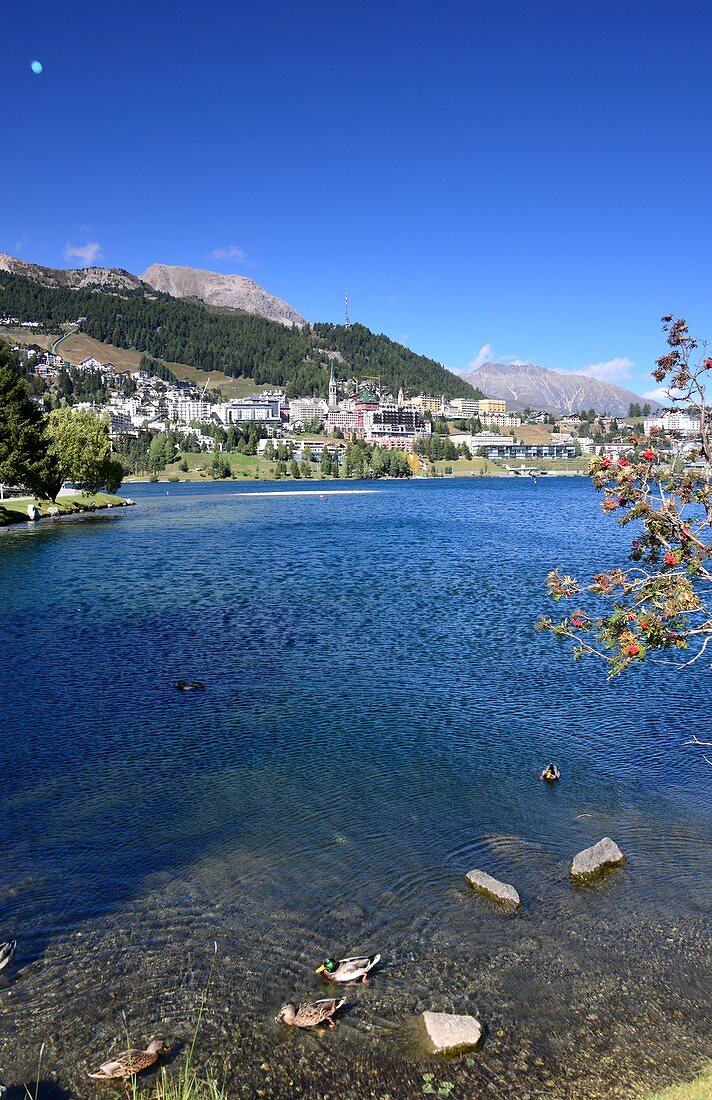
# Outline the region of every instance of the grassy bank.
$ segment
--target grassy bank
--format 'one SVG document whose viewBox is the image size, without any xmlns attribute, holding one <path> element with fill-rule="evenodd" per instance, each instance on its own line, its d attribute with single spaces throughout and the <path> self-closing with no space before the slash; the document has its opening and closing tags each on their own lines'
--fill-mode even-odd
<svg viewBox="0 0 712 1100">
<path fill-rule="evenodd" d="M 671 1087 L 655 1094 L 646 1095 L 642 1100 L 712 1100 L 712 1065 L 710 1065 L 702 1075 L 693 1081 L 686 1084 Z"/>
<path fill-rule="evenodd" d="M 123 506 L 127 503 L 125 498 L 111 494 L 100 492 L 95 494 L 74 494 L 70 496 L 59 496 L 56 502 L 34 499 L 29 497 L 11 499 L 0 502 L 0 527 L 28 521 L 28 507 L 34 503 L 42 517 L 61 515 L 68 515 L 112 507 Z"/>
</svg>

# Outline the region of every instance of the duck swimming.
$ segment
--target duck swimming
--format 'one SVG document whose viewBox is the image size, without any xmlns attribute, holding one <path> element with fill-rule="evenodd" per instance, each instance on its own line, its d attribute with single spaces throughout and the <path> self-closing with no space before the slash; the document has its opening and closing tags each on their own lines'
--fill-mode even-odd
<svg viewBox="0 0 712 1100">
<path fill-rule="evenodd" d="M 195 681 L 191 682 L 182 680 L 175 681 L 175 686 L 178 690 L 185 691 L 189 691 L 204 690 L 205 686 L 204 681 Z"/>
<path fill-rule="evenodd" d="M 121 1052 L 112 1058 L 103 1063 L 99 1067 L 88 1074 L 90 1078 L 106 1080 L 121 1079 L 125 1080 L 139 1073 L 155 1064 L 159 1056 L 167 1052 L 169 1048 L 162 1040 L 153 1040 L 145 1050 L 141 1050 L 132 1048 Z"/>
<path fill-rule="evenodd" d="M 335 1028 L 335 1023 L 331 1018 L 345 1002 L 344 999 L 323 999 L 312 1002 L 305 1002 L 296 1007 L 291 1003 L 285 1003 L 281 1008 L 275 1020 L 284 1022 L 286 1025 L 301 1028 L 311 1028 L 325 1022 L 329 1028 Z"/>
<path fill-rule="evenodd" d="M 16 939 L 10 939 L 0 944 L 0 971 L 11 964 L 15 956 L 17 945 Z"/>
<path fill-rule="evenodd" d="M 345 982 L 360 981 L 364 984 L 368 983 L 368 973 L 381 959 L 380 953 L 369 957 L 353 957 L 335 960 L 329 956 L 322 965 L 317 968 L 315 972 L 322 975 L 323 979 L 330 982 Z"/>
<path fill-rule="evenodd" d="M 544 770 L 540 775 L 540 779 L 547 782 L 554 782 L 560 779 L 560 771 L 552 761 Z"/>
</svg>

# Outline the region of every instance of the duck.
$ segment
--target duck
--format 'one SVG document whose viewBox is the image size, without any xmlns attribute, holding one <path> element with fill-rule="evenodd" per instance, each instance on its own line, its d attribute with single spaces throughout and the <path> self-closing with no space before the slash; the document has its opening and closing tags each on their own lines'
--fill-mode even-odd
<svg viewBox="0 0 712 1100">
<path fill-rule="evenodd" d="M 330 957 L 325 960 L 323 964 L 318 967 L 315 972 L 322 975 L 323 979 L 330 982 L 347 982 L 360 981 L 364 984 L 368 983 L 368 973 L 381 959 L 380 953 L 369 957 L 353 957 L 336 960 Z"/>
<path fill-rule="evenodd" d="M 291 1003 L 283 1004 L 275 1020 L 277 1022 L 281 1021 L 287 1025 L 299 1028 L 313 1028 L 325 1022 L 332 1030 L 335 1026 L 332 1016 L 344 1005 L 345 1000 L 332 998 L 302 1003 L 297 1007 Z"/>
<path fill-rule="evenodd" d="M 552 761 L 542 772 L 540 776 L 540 779 L 547 782 L 554 782 L 560 779 L 560 771 Z"/>
<path fill-rule="evenodd" d="M 161 1040 L 153 1040 L 145 1050 L 132 1048 L 119 1053 L 87 1074 L 90 1078 L 106 1080 L 121 1079 L 125 1080 L 139 1073 L 155 1064 L 159 1056 L 166 1053 L 169 1048 L 166 1043 Z"/>
<path fill-rule="evenodd" d="M 1 970 L 10 965 L 14 959 L 17 948 L 17 939 L 10 939 L 0 944 L 0 970 Z"/>
<path fill-rule="evenodd" d="M 175 682 L 175 686 L 178 690 L 187 691 L 204 690 L 206 684 L 202 681 L 195 681 L 191 682 L 189 681 L 179 680 Z"/>
</svg>

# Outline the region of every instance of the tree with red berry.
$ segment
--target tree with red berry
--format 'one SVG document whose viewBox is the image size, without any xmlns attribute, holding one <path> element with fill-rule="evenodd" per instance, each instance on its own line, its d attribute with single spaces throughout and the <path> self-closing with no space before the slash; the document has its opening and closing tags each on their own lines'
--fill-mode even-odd
<svg viewBox="0 0 712 1100">
<path fill-rule="evenodd" d="M 548 592 L 554 601 L 570 600 L 578 605 L 569 616 L 558 622 L 544 616 L 537 627 L 552 632 L 558 639 L 574 641 L 573 657 L 596 655 L 607 664 L 609 678 L 658 653 L 676 654 L 677 668 L 689 666 L 704 656 L 712 642 L 712 418 L 706 400 L 706 382 L 712 379 L 712 363 L 703 344 L 700 352 L 683 319 L 662 318 L 669 351 L 659 359 L 652 377 L 666 385 L 671 405 L 694 409 L 699 418 L 699 436 L 690 459 L 702 460 L 678 471 L 672 453 L 676 440 L 666 432 L 652 433 L 648 439 L 630 438 L 631 452 L 615 461 L 598 455 L 591 460 L 590 475 L 594 486 L 603 493 L 602 510 L 614 514 L 623 528 L 631 524 L 635 534 L 628 562 L 605 569 L 585 584 L 554 569 L 547 577 Z"/>
</svg>

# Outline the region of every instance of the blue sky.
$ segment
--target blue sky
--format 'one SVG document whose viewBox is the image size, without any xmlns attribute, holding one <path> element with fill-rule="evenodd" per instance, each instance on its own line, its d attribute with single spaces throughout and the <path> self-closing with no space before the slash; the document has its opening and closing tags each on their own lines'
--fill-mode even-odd
<svg viewBox="0 0 712 1100">
<path fill-rule="evenodd" d="M 654 386 L 648 372 L 663 349 L 658 320 L 664 312 L 684 315 L 696 333 L 712 338 L 712 70 L 712 3 L 662 0 L 473 0 L 469 3 L 369 0 L 354 4 L 127 2 L 117 5 L 0 0 L 0 51 L 3 170 L 0 176 L 0 250 L 49 266 L 77 266 L 90 260 L 140 273 L 153 261 L 246 273 L 313 320 L 343 320 L 343 289 L 348 286 L 351 317 L 461 371 L 480 358 L 525 360 L 564 370 L 582 369 L 641 392 Z"/>
</svg>

